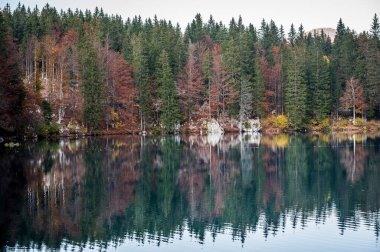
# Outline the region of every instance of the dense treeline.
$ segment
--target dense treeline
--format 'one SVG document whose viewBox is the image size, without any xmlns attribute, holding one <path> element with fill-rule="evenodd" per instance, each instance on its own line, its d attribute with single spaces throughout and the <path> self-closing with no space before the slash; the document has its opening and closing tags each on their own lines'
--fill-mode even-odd
<svg viewBox="0 0 380 252">
<path fill-rule="evenodd" d="M 8 4 L 0 12 L 0 50 L 2 60 L 0 64 L 1 88 L 0 129 L 3 134 L 23 133 L 44 135 L 54 133 L 63 128 L 69 131 L 110 130 L 128 131 L 154 129 L 160 125 L 165 132 L 173 132 L 179 123 L 186 126 L 201 119 L 215 119 L 223 125 L 235 121 L 243 123 L 251 118 L 273 115 L 286 115 L 292 128 L 297 129 L 306 128 L 313 122 L 320 122 L 329 117 L 356 115 L 372 118 L 380 116 L 380 27 L 378 17 L 374 14 L 370 32 L 356 33 L 339 20 L 334 40 L 322 32 L 306 33 L 302 25 L 297 29 L 292 25 L 288 34 L 274 22 L 263 20 L 258 29 L 251 24 L 245 27 L 241 18 L 231 20 L 228 26 L 214 20 L 211 15 L 207 22 L 198 13 L 183 33 L 178 25 L 156 18 L 143 20 L 138 16 L 124 21 L 121 16 L 108 15 L 96 7 L 95 12 L 76 10 L 59 11 L 47 4 L 40 11 L 36 5 L 33 10 L 20 4 L 12 12 Z"/>
</svg>

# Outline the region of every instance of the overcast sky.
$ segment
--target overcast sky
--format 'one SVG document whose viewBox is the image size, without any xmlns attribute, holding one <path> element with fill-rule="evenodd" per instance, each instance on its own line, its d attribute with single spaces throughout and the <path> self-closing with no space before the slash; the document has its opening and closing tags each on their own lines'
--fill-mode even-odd
<svg viewBox="0 0 380 252">
<path fill-rule="evenodd" d="M 83 10 L 87 9 L 94 10 L 95 6 L 102 7 L 105 12 L 111 14 L 120 14 L 124 19 L 137 15 L 141 15 L 143 19 L 149 17 L 153 17 L 156 13 L 159 18 L 164 18 L 170 20 L 175 24 L 177 22 L 184 28 L 192 19 L 197 13 L 201 13 L 206 23 L 211 13 L 215 20 L 228 24 L 231 17 L 235 17 L 242 16 L 244 24 L 253 23 L 257 28 L 264 17 L 268 21 L 272 18 L 278 25 L 283 24 L 287 32 L 292 22 L 298 27 L 301 22 L 307 31 L 316 28 L 323 28 L 328 27 L 335 28 L 340 17 L 345 24 L 358 32 L 365 30 L 369 31 L 373 16 L 376 12 L 379 17 L 380 11 L 380 0 L 259 0 L 173 0 L 71 0 L 25 0 L 20 2 L 27 6 L 33 6 L 38 5 L 40 10 L 47 2 L 59 10 L 69 8 L 73 9 L 78 8 Z M 11 0 L 0 0 L 2 7 L 8 2 L 11 4 L 11 8 L 14 9 L 19 1 Z"/>
</svg>

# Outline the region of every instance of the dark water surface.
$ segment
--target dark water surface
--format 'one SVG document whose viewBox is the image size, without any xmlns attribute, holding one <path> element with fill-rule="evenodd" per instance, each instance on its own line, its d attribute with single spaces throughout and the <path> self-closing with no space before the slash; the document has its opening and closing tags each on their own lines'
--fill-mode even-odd
<svg viewBox="0 0 380 252">
<path fill-rule="evenodd" d="M 281 135 L 273 137 L 256 135 L 252 136 L 227 135 L 223 137 L 181 136 L 160 138 L 143 138 L 136 136 L 103 137 L 49 142 L 23 143 L 21 147 L 14 149 L 0 147 L 0 247 L 7 250 L 31 249 L 38 250 L 73 250 L 166 251 L 380 251 L 379 239 L 380 219 L 380 138 L 371 139 L 364 136 L 331 136 Z"/>
</svg>

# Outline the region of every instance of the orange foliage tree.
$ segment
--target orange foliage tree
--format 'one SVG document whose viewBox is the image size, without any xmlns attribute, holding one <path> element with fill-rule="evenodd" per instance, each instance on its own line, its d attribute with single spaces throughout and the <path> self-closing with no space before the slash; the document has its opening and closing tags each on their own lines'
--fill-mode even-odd
<svg viewBox="0 0 380 252">
<path fill-rule="evenodd" d="M 352 109 L 353 117 L 354 122 L 356 118 L 356 113 L 363 114 L 364 111 L 367 107 L 366 101 L 363 88 L 362 86 L 357 79 L 351 77 L 351 79 L 346 81 L 346 85 L 345 90 L 341 98 L 340 99 L 341 108 L 345 110 Z"/>
</svg>

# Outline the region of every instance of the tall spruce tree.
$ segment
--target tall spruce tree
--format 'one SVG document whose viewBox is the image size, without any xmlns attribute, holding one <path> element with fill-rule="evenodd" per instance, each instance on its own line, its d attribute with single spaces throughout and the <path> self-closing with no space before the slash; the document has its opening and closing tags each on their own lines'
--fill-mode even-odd
<svg viewBox="0 0 380 252">
<path fill-rule="evenodd" d="M 374 15 L 371 27 L 371 34 L 373 38 L 374 38 L 377 43 L 378 47 L 380 47 L 380 25 L 378 17 L 376 13 Z"/>
<path fill-rule="evenodd" d="M 140 130 L 145 131 L 147 126 L 151 122 L 152 110 L 152 103 L 150 93 L 149 84 L 148 61 L 146 53 L 146 49 L 145 44 L 144 37 L 142 33 L 140 33 L 132 39 L 132 61 L 134 68 L 134 72 L 133 76 L 139 91 L 139 100 L 140 122 Z"/>
<path fill-rule="evenodd" d="M 328 117 L 331 107 L 331 91 L 330 87 L 331 83 L 329 72 L 330 65 L 330 61 L 326 55 L 323 55 L 321 50 L 317 49 L 314 55 L 315 64 L 312 75 L 313 81 L 313 101 L 314 99 L 312 110 L 314 118 L 318 121 L 320 121 Z"/>
<path fill-rule="evenodd" d="M 223 50 L 223 66 L 226 70 L 226 81 L 231 89 L 232 90 L 238 93 L 240 92 L 241 68 L 241 63 L 239 59 L 239 48 L 236 42 L 233 38 L 229 38 L 229 40 L 225 42 Z M 228 105 L 228 109 L 232 117 L 237 117 L 239 113 L 239 100 L 237 100 Z"/>
<path fill-rule="evenodd" d="M 90 40 L 84 36 L 83 40 L 82 51 L 82 61 L 83 69 L 82 73 L 83 83 L 83 92 L 84 102 L 83 117 L 84 121 L 90 129 L 99 129 L 103 116 L 105 101 L 104 86 L 102 74 L 101 70 L 98 64 L 98 61 L 96 51 L 89 41 Z"/>
<path fill-rule="evenodd" d="M 180 121 L 181 117 L 179 105 L 178 95 L 176 89 L 175 84 L 169 62 L 169 58 L 167 53 L 164 49 L 160 55 L 158 66 L 158 74 L 157 81 L 159 85 L 159 91 L 161 104 L 160 117 L 160 121 L 165 133 L 174 133 L 176 125 Z"/>
<path fill-rule="evenodd" d="M 253 110 L 256 116 L 262 117 L 264 116 L 264 112 L 263 105 L 265 93 L 265 84 L 263 75 L 261 61 L 260 63 L 261 58 L 257 51 L 256 57 L 255 55 L 254 75 L 253 96 Z"/>
<path fill-rule="evenodd" d="M 292 127 L 296 129 L 300 129 L 304 127 L 306 118 L 307 102 L 307 89 L 305 77 L 304 62 L 304 57 L 303 52 L 296 49 L 293 49 L 290 53 L 290 58 L 288 63 L 287 76 L 285 87 L 285 111 L 289 118 L 290 123 Z"/>
<path fill-rule="evenodd" d="M 239 113 L 239 119 L 241 124 L 245 123 L 251 116 L 252 112 L 252 85 L 249 80 L 249 78 L 247 75 L 243 75 L 241 79 L 240 86 L 240 92 Z"/>
</svg>

